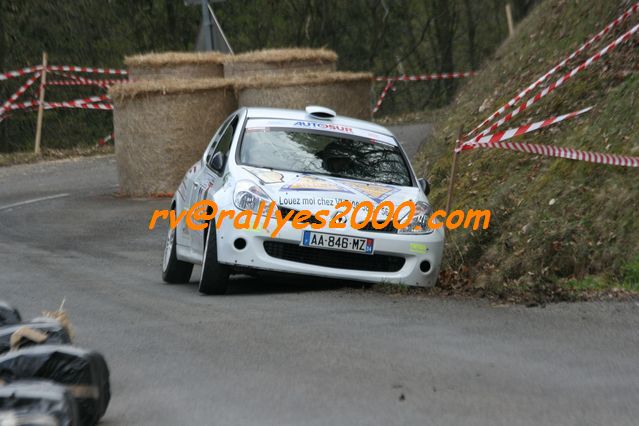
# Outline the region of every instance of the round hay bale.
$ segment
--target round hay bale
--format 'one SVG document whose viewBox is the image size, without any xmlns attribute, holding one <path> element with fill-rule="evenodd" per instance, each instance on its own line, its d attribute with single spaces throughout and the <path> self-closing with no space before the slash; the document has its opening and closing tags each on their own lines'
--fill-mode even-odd
<svg viewBox="0 0 639 426">
<path fill-rule="evenodd" d="M 167 79 L 224 78 L 223 63 L 226 55 L 218 52 L 165 52 L 163 53 L 152 53 L 125 57 L 124 63 L 128 67 L 129 75 L 131 80 L 146 80 Z"/>
<path fill-rule="evenodd" d="M 242 78 L 277 74 L 307 73 L 330 72 L 336 70 L 337 53 L 326 49 L 269 49 L 244 53 L 239 55 L 227 56 L 224 61 L 224 78 Z"/>
<path fill-rule="evenodd" d="M 246 79 L 237 82 L 238 104 L 242 107 L 268 107 L 298 109 L 303 109 L 309 105 L 322 105 L 335 110 L 338 114 L 361 119 L 371 119 L 371 95 L 372 74 L 360 73 L 334 72 L 336 73 L 302 74 L 297 74 L 285 79 L 274 77 L 264 77 L 256 79 Z"/>
<path fill-rule="evenodd" d="M 238 108 L 231 82 L 220 79 L 203 80 L 176 80 L 142 81 L 113 85 L 110 90 L 114 103 L 114 131 L 117 142 L 115 147 L 120 189 L 124 195 L 144 195 L 174 193 L 185 173 L 201 156 L 216 130 L 227 116 Z"/>
</svg>

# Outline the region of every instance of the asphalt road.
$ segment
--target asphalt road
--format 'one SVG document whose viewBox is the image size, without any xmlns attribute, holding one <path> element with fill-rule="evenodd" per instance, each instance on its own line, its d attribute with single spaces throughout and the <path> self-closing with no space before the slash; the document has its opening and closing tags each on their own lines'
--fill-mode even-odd
<svg viewBox="0 0 639 426">
<path fill-rule="evenodd" d="M 435 425 L 639 425 L 639 305 L 635 303 L 591 303 L 551 305 L 544 308 L 494 307 L 485 302 L 390 295 L 327 283 L 309 282 L 303 278 L 282 280 L 235 279 L 231 295 L 209 298 L 198 294 L 196 284 L 172 286 L 161 283 L 160 273 L 164 231 L 146 229 L 152 210 L 167 206 L 167 200 L 126 199 L 115 195 L 117 188 L 114 158 L 106 157 L 0 168 L 0 297 L 20 307 L 25 317 L 37 316 L 42 309 L 55 309 L 63 300 L 77 331 L 77 344 L 102 351 L 110 364 L 113 398 L 102 424 L 107 425 Z"/>
<path fill-rule="evenodd" d="M 395 136 L 401 143 L 408 157 L 412 159 L 432 133 L 432 125 L 428 124 L 402 124 L 404 125 L 390 126 L 388 127 Z"/>
</svg>

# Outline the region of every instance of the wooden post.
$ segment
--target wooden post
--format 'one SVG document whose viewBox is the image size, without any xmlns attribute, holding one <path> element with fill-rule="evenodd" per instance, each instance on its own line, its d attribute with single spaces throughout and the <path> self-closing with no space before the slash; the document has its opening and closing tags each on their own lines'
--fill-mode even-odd
<svg viewBox="0 0 639 426">
<path fill-rule="evenodd" d="M 43 51 L 42 61 L 41 82 L 40 86 L 38 111 L 37 120 L 35 142 L 34 152 L 38 155 L 41 151 L 41 139 L 42 133 L 43 117 L 45 97 L 45 92 L 47 72 L 47 53 Z"/>
<path fill-rule="evenodd" d="M 514 34 L 514 27 L 512 15 L 512 11 L 511 4 L 509 3 L 508 2 L 505 6 L 507 21 L 509 33 L 509 35 L 511 38 Z"/>
<path fill-rule="evenodd" d="M 456 178 L 456 171 L 458 159 L 461 153 L 454 150 L 449 181 L 448 193 L 447 197 L 446 208 L 445 210 L 447 215 L 450 214 L 452 206 L 453 194 L 454 185 Z M 455 148 L 457 148 L 463 136 L 463 127 L 460 127 L 459 134 L 455 144 Z"/>
</svg>

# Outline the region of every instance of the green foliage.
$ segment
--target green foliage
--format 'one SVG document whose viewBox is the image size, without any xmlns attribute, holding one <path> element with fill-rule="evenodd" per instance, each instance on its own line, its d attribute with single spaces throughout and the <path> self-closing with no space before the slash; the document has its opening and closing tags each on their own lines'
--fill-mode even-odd
<svg viewBox="0 0 639 426">
<path fill-rule="evenodd" d="M 474 69 L 491 54 L 507 35 L 504 6 L 507 1 L 513 2 L 516 21 L 524 16 L 535 0 L 229 0 L 212 4 L 234 50 L 238 52 L 275 47 L 327 47 L 339 53 L 339 68 L 346 70 L 366 70 L 381 75 L 405 73 L 442 72 Z M 31 0 L 1 0 L 0 5 L 0 70 L 9 70 L 40 63 L 42 51 L 47 50 L 51 63 L 90 66 L 121 67 L 124 55 L 151 51 L 192 50 L 198 33 L 201 12 L 198 6 L 185 6 L 183 0 L 63 0 L 53 1 Z M 111 126 L 111 114 L 107 112 L 71 110 L 67 112 L 55 111 L 46 112 L 44 142 L 47 147 L 61 148 L 94 141 L 108 133 Z M 448 81 L 398 83 L 394 94 L 387 98 L 380 115 L 442 106 L 448 103 L 459 83 Z M 32 149 L 35 113 L 17 113 L 0 125 L 0 152 Z M 51 100 L 67 100 L 95 94 L 96 88 L 50 87 L 47 98 Z M 24 79 L 0 83 L 0 99 L 6 99 Z"/>
<path fill-rule="evenodd" d="M 504 9 L 507 2 L 514 4 L 514 16 L 516 21 L 524 16 L 535 2 L 534 0 L 288 0 L 234 0 L 216 4 L 215 8 L 232 46 L 238 51 L 287 46 L 327 47 L 339 53 L 339 67 L 344 70 L 371 71 L 378 75 L 414 74 L 471 70 L 477 68 L 508 35 Z M 442 106 L 448 103 L 458 82 L 450 80 L 425 82 L 401 82 L 396 84 L 394 93 L 386 99 L 379 115 L 390 114 Z M 376 89 L 380 91 L 383 86 L 381 82 Z"/>
<path fill-rule="evenodd" d="M 11 70 L 41 63 L 42 51 L 48 51 L 50 64 L 121 68 L 124 55 L 155 50 L 191 50 L 194 46 L 200 18 L 200 10 L 196 7 L 185 7 L 182 0 L 148 0 L 144 1 L 110 0 L 43 1 L 39 0 L 0 0 L 0 70 Z M 97 140 L 112 131 L 112 116 L 111 112 L 75 110 L 54 110 L 45 112 L 44 122 L 43 143 L 46 148 L 65 148 L 81 144 L 95 144 Z M 36 117 L 34 113 L 17 112 L 0 124 L 0 152 L 28 150 L 32 149 Z M 58 101 L 82 98 L 104 92 L 96 87 L 48 87 L 47 100 Z M 0 99 L 7 99 L 26 79 L 17 79 L 0 82 Z M 36 98 L 35 84 L 26 95 L 26 99 Z"/>
<path fill-rule="evenodd" d="M 588 291 L 592 290 L 597 291 L 601 291 L 606 289 L 610 287 L 609 282 L 604 277 L 598 276 L 588 276 L 581 279 L 572 279 L 567 282 L 567 286 L 575 290 L 582 291 Z"/>
<path fill-rule="evenodd" d="M 629 288 L 635 291 L 639 291 L 639 256 L 637 256 L 624 266 L 623 271 L 623 283 Z"/>
</svg>

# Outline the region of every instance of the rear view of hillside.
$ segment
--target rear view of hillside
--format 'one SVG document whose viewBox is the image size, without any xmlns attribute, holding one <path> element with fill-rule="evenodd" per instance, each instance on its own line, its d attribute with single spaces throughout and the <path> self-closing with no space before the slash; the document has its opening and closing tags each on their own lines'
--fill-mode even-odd
<svg viewBox="0 0 639 426">
<path fill-rule="evenodd" d="M 477 149 L 460 154 L 453 208 L 492 209 L 492 221 L 489 230 L 455 230 L 450 233 L 441 285 L 509 299 L 536 302 L 573 298 L 576 290 L 597 290 L 619 287 L 625 290 L 639 290 L 639 170 L 539 156 L 496 149 L 484 150 Z M 474 79 L 468 81 L 453 104 L 440 114 L 434 139 L 418 156 L 418 169 L 431 180 L 433 188 L 432 202 L 438 208 L 444 207 L 454 141 L 460 126 L 469 131 L 514 96 L 630 7 L 634 2 L 615 0 L 544 0 L 516 27 L 516 34 L 502 45 L 493 59 Z M 592 106 L 593 110 L 578 118 L 513 140 L 594 151 L 639 156 L 639 37 L 636 33 L 630 40 L 503 126 L 501 130 Z M 600 42 L 560 70 L 550 82 L 563 75 L 639 22 L 639 13 L 635 13 Z"/>
</svg>

